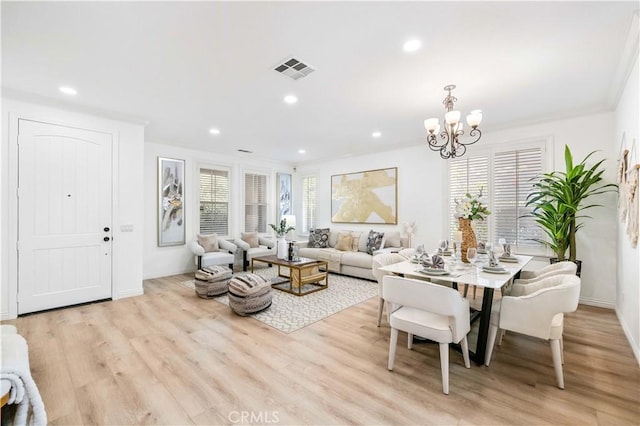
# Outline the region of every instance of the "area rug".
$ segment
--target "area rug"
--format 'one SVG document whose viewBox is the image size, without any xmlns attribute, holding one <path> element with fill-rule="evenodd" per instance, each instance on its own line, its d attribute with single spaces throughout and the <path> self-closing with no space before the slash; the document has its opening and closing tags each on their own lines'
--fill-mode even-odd
<svg viewBox="0 0 640 426">
<path fill-rule="evenodd" d="M 378 286 L 377 282 L 333 274 L 329 274 L 329 288 L 303 296 L 297 296 L 278 290 L 273 290 L 273 300 L 270 308 L 250 316 L 284 333 L 291 333 L 345 309 L 368 300 L 378 294 Z M 256 273 L 267 279 L 275 278 L 277 267 L 258 269 Z M 228 306 L 228 298 L 226 294 L 212 299 Z M 194 288 L 193 280 L 180 283 L 190 288 Z"/>
</svg>

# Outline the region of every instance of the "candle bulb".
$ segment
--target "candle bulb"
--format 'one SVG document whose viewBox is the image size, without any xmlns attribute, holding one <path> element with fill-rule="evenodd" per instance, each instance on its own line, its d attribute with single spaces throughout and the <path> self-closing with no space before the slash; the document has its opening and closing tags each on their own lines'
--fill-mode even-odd
<svg viewBox="0 0 640 426">
<path fill-rule="evenodd" d="M 462 231 L 454 231 L 454 241 L 459 242 L 463 241 L 462 240 Z"/>
</svg>

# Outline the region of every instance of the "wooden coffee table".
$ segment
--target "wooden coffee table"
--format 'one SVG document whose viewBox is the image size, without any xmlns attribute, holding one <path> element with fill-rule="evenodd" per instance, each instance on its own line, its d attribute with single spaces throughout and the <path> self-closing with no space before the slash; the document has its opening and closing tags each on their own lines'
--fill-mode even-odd
<svg viewBox="0 0 640 426">
<path fill-rule="evenodd" d="M 278 269 L 278 274 L 276 278 L 272 279 L 272 288 L 290 293 L 297 296 L 301 296 L 328 288 L 328 262 L 307 258 L 300 258 L 295 261 L 289 261 L 286 259 L 280 259 L 275 255 L 255 257 L 251 259 L 251 271 L 253 274 L 255 262 L 277 265 Z M 288 269 L 289 274 L 285 275 L 282 268 Z"/>
</svg>

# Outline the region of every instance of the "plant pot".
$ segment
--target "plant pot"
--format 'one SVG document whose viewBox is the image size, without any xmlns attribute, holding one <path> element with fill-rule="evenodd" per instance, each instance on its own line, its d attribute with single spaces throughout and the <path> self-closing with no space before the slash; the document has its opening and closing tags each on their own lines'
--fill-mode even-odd
<svg viewBox="0 0 640 426">
<path fill-rule="evenodd" d="M 576 274 L 579 278 L 581 274 L 581 265 L 582 261 L 580 260 L 576 260 L 574 261 L 573 261 L 577 266 Z M 558 258 L 557 258 L 553 257 L 555 258 L 550 258 L 550 264 L 558 263 Z"/>
<path fill-rule="evenodd" d="M 470 247 L 477 248 L 477 242 L 474 230 L 472 226 L 472 222 L 470 219 L 458 218 L 459 229 L 462 233 L 461 252 L 461 260 L 466 263 L 469 263 L 467 257 L 467 249 Z"/>
</svg>

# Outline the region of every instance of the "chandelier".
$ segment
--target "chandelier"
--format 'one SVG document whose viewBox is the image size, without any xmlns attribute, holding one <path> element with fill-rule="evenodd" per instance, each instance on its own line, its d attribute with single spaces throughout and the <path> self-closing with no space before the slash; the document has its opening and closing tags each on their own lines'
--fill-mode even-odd
<svg viewBox="0 0 640 426">
<path fill-rule="evenodd" d="M 448 85 L 443 88 L 448 93 L 443 102 L 446 110 L 445 117 L 445 126 L 441 133 L 438 118 L 429 118 L 424 121 L 425 128 L 428 132 L 427 141 L 429 148 L 434 151 L 439 151 L 441 158 L 446 159 L 460 157 L 466 153 L 466 146 L 476 143 L 481 138 L 481 132 L 478 127 L 482 120 L 482 110 L 474 110 L 466 117 L 467 123 L 471 128 L 469 132 L 470 140 L 464 143 L 460 139 L 464 135 L 463 124 L 460 120 L 461 115 L 460 111 L 453 110 L 454 103 L 458 100 L 450 92 L 457 87 L 454 85 Z"/>
</svg>

